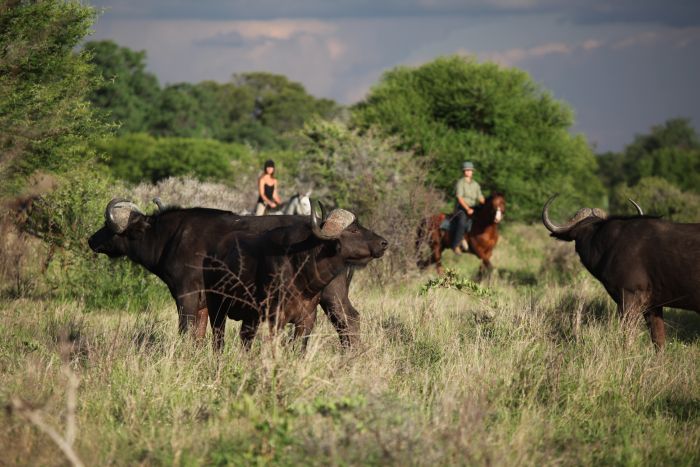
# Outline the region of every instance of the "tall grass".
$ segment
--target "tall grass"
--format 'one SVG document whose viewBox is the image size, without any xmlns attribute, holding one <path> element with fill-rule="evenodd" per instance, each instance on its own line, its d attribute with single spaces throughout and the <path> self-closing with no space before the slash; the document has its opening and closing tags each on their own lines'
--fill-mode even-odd
<svg viewBox="0 0 700 467">
<path fill-rule="evenodd" d="M 305 355 L 283 335 L 273 339 L 264 329 L 249 353 L 242 350 L 235 335 L 239 323 L 229 321 L 227 345 L 222 356 L 177 335 L 175 306 L 161 304 L 138 313 L 84 312 L 82 304 L 7 298 L 0 304 L 0 401 L 6 403 L 17 396 L 42 412 L 46 422 L 59 429 L 65 425 L 67 383 L 61 368 L 60 348 L 68 335 L 73 371 L 79 376 L 76 451 L 86 465 L 388 464 L 392 465 L 501 464 L 661 464 L 698 465 L 700 454 L 700 321 L 695 313 L 667 312 L 671 337 L 664 354 L 655 354 L 643 324 L 623 325 L 602 288 L 584 272 L 573 270 L 565 282 L 545 273 L 550 240 L 536 227 L 509 226 L 493 261 L 501 270 L 477 292 L 433 286 L 419 292 L 433 274 L 414 275 L 400 284 L 378 287 L 359 272 L 350 297 L 362 314 L 362 336 L 359 348 L 343 353 L 330 323 L 321 317 Z M 0 413 L 0 446 L 4 463 L 25 465 L 64 465 L 64 457 L 42 432 L 14 413 Z M 466 279 L 479 268 L 475 258 L 446 256 L 446 263 Z"/>
</svg>

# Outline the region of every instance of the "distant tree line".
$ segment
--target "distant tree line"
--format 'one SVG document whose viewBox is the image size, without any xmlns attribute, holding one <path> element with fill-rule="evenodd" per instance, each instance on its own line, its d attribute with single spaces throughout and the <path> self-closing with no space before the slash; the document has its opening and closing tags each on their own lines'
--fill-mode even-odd
<svg viewBox="0 0 700 467">
<path fill-rule="evenodd" d="M 332 100 L 316 98 L 308 94 L 301 84 L 290 81 L 284 76 L 261 72 L 235 74 L 227 84 L 208 81 L 195 84 L 183 83 L 160 86 L 156 77 L 146 70 L 146 55 L 144 51 L 134 51 L 108 40 L 87 42 L 84 49 L 98 74 L 103 78 L 102 83 L 91 92 L 90 98 L 94 106 L 105 113 L 108 119 L 118 124 L 117 135 L 142 132 L 159 137 L 209 138 L 225 142 L 243 143 L 258 149 L 278 148 L 288 146 L 284 134 L 301 128 L 312 116 L 330 120 L 339 112 L 340 106 Z"/>
</svg>

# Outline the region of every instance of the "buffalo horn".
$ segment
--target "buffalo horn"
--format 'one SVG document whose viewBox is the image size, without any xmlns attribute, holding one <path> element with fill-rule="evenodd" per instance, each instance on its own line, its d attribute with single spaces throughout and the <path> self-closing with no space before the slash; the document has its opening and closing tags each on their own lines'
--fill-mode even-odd
<svg viewBox="0 0 700 467">
<path fill-rule="evenodd" d="M 644 214 L 642 208 L 633 200 L 629 198 L 628 199 L 635 207 L 637 211 L 639 216 L 643 216 Z"/>
<path fill-rule="evenodd" d="M 551 221 L 549 217 L 548 210 L 549 206 L 558 195 L 558 193 L 550 197 L 543 207 L 542 218 L 543 223 L 546 228 L 551 232 L 555 234 L 563 233 L 569 230 L 571 226 L 557 226 Z"/>
<path fill-rule="evenodd" d="M 601 219 L 607 218 L 607 214 L 599 208 L 581 208 L 564 226 L 557 226 L 550 220 L 548 212 L 549 206 L 558 195 L 559 194 L 555 194 L 546 202 L 543 208 L 542 219 L 543 223 L 548 230 L 554 234 L 562 234 L 567 232 L 574 226 L 586 219 L 593 217 Z"/>
<path fill-rule="evenodd" d="M 336 209 L 331 212 L 324 223 L 323 228 L 320 228 L 318 224 L 318 219 L 316 216 L 315 209 L 312 208 L 311 215 L 311 219 L 312 231 L 317 238 L 324 240 L 333 240 L 339 238 L 343 230 L 355 221 L 355 215 L 343 209 Z"/>
<path fill-rule="evenodd" d="M 135 212 L 142 214 L 138 207 L 133 203 L 126 199 L 120 198 L 114 198 L 108 204 L 105 213 L 105 218 L 107 226 L 113 231 L 118 234 L 122 233 L 126 230 L 131 212 Z"/>
<path fill-rule="evenodd" d="M 154 197 L 152 201 L 157 205 L 158 211 L 160 211 L 164 210 L 165 207 L 162 201 L 159 197 Z"/>
</svg>

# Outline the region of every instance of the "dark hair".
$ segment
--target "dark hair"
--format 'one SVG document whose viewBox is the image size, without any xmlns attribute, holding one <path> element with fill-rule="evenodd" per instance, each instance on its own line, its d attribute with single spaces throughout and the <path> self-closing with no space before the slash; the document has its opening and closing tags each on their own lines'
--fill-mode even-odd
<svg viewBox="0 0 700 467">
<path fill-rule="evenodd" d="M 269 167 L 275 168 L 275 164 L 273 160 L 269 159 L 271 160 L 267 160 L 264 164 L 264 169 L 268 168 Z"/>
</svg>

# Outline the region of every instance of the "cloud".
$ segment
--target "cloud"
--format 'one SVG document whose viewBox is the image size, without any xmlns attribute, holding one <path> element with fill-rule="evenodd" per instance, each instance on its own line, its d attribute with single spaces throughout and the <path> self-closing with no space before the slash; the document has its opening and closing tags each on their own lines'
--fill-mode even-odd
<svg viewBox="0 0 700 467">
<path fill-rule="evenodd" d="M 271 0 L 209 0 L 205 2 L 191 0 L 94 0 L 95 6 L 107 8 L 107 14 L 113 17 L 133 18 L 168 19 L 186 18 L 217 21 L 222 20 L 260 20 L 286 18 L 292 19 L 309 18 L 323 19 L 411 17 L 485 17 L 542 14 L 552 14 L 571 22 L 591 24 L 610 23 L 647 23 L 687 26 L 700 24 L 700 3 L 696 0 L 617 0 L 613 2 L 609 0 L 494 0 Z"/>
<path fill-rule="evenodd" d="M 271 42 L 279 42 L 292 41 L 303 35 L 328 36 L 333 33 L 334 28 L 331 24 L 315 20 L 272 20 L 270 21 L 236 21 L 226 22 L 224 26 L 218 28 L 207 36 L 194 41 L 194 45 L 205 47 L 251 47 Z"/>
<path fill-rule="evenodd" d="M 513 48 L 504 50 L 488 52 L 479 55 L 483 60 L 496 62 L 504 66 L 515 66 L 527 60 L 540 58 L 551 55 L 571 55 L 577 52 L 590 52 L 597 49 L 604 48 L 616 50 L 651 47 L 662 43 L 671 44 L 676 47 L 681 48 L 700 42 L 700 28 L 689 28 L 680 30 L 676 29 L 645 31 L 614 40 L 586 39 L 579 43 L 549 42 L 526 48 Z M 463 49 L 461 53 L 468 54 Z"/>
<path fill-rule="evenodd" d="M 547 43 L 528 48 L 514 48 L 501 51 L 491 52 L 479 55 L 481 58 L 487 61 L 492 61 L 500 64 L 504 66 L 513 66 L 525 60 L 535 58 L 540 58 L 549 55 L 568 55 L 578 49 L 590 50 L 591 45 L 593 44 L 592 40 L 588 40 L 581 44 L 571 45 L 561 42 L 555 42 Z M 590 49 L 585 49 L 586 45 Z"/>
</svg>

